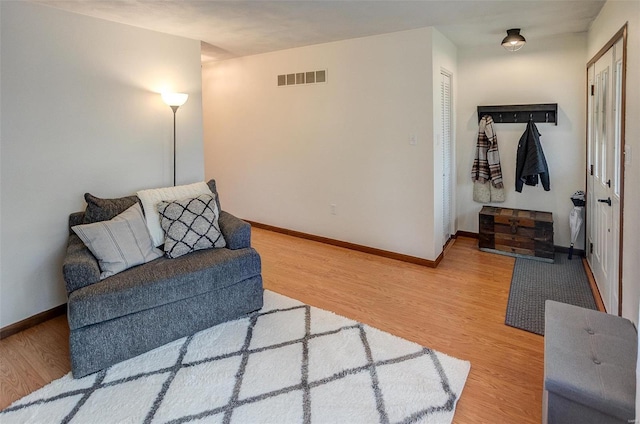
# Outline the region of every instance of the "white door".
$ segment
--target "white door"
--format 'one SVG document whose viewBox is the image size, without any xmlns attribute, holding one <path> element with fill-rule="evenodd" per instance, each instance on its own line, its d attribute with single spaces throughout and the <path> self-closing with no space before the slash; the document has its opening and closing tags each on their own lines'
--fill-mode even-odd
<svg viewBox="0 0 640 424">
<path fill-rule="evenodd" d="M 588 145 L 587 212 L 588 217 L 587 230 L 587 257 L 607 312 L 619 315 L 619 267 L 621 160 L 621 137 L 622 59 L 621 41 L 610 49 L 588 68 L 589 90 Z"/>
<path fill-rule="evenodd" d="M 452 188 L 452 159 L 451 155 L 452 147 L 452 75 L 444 70 L 441 73 L 441 127 L 442 141 L 443 197 L 442 201 L 443 209 L 443 245 L 448 242 L 453 232 L 452 213 L 452 201 L 453 197 Z"/>
</svg>

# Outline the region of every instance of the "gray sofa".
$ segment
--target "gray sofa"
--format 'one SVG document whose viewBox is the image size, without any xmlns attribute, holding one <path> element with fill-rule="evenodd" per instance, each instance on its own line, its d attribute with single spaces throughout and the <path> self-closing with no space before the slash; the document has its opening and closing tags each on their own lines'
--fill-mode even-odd
<svg viewBox="0 0 640 424">
<path fill-rule="evenodd" d="M 624 424 L 635 422 L 636 413 L 635 408 L 636 384 L 637 332 L 632 322 L 621 317 L 558 302 L 546 300 L 545 308 L 543 423 L 547 424 Z"/>
<path fill-rule="evenodd" d="M 239 317 L 261 308 L 263 303 L 263 293 L 260 256 L 250 245 L 251 228 L 249 224 L 222 210 L 218 222 L 227 244 L 226 248 L 195 251 L 175 259 L 163 257 L 129 269 L 102 280 L 97 260 L 75 233 L 70 233 L 63 271 L 68 297 L 68 319 L 70 330 L 70 354 L 73 377 L 79 378 L 219 323 Z M 84 211 L 70 215 L 69 227 L 83 223 Z M 207 183 L 217 197 L 214 180 Z"/>
</svg>

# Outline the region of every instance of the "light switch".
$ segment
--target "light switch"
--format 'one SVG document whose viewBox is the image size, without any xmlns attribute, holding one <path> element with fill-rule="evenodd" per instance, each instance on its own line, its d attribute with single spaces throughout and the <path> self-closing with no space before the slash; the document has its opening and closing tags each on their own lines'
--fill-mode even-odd
<svg viewBox="0 0 640 424">
<path fill-rule="evenodd" d="M 411 134 L 409 138 L 409 144 L 412 145 L 417 145 L 418 138 L 416 134 Z"/>
</svg>

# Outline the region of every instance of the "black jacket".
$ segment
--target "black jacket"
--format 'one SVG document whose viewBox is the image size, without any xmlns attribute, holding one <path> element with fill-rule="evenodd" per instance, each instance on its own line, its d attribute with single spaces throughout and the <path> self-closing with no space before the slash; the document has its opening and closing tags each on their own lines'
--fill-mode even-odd
<svg viewBox="0 0 640 424">
<path fill-rule="evenodd" d="M 548 167 L 540 142 L 540 134 L 535 124 L 530 120 L 527 125 L 526 130 L 521 137 L 518 145 L 516 169 L 516 192 L 522 192 L 523 184 L 534 186 L 538 184 L 538 175 L 545 191 L 550 191 L 550 181 Z"/>
</svg>

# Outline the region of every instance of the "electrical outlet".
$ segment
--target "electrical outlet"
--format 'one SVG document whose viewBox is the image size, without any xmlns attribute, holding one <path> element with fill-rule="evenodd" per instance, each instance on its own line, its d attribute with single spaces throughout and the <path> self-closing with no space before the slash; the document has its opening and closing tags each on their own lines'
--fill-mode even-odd
<svg viewBox="0 0 640 424">
<path fill-rule="evenodd" d="M 416 134 L 411 134 L 409 138 L 409 144 L 414 146 L 417 145 L 418 139 L 418 138 Z"/>
<path fill-rule="evenodd" d="M 336 215 L 336 205 L 334 204 L 330 204 L 330 212 L 332 215 Z"/>
</svg>

